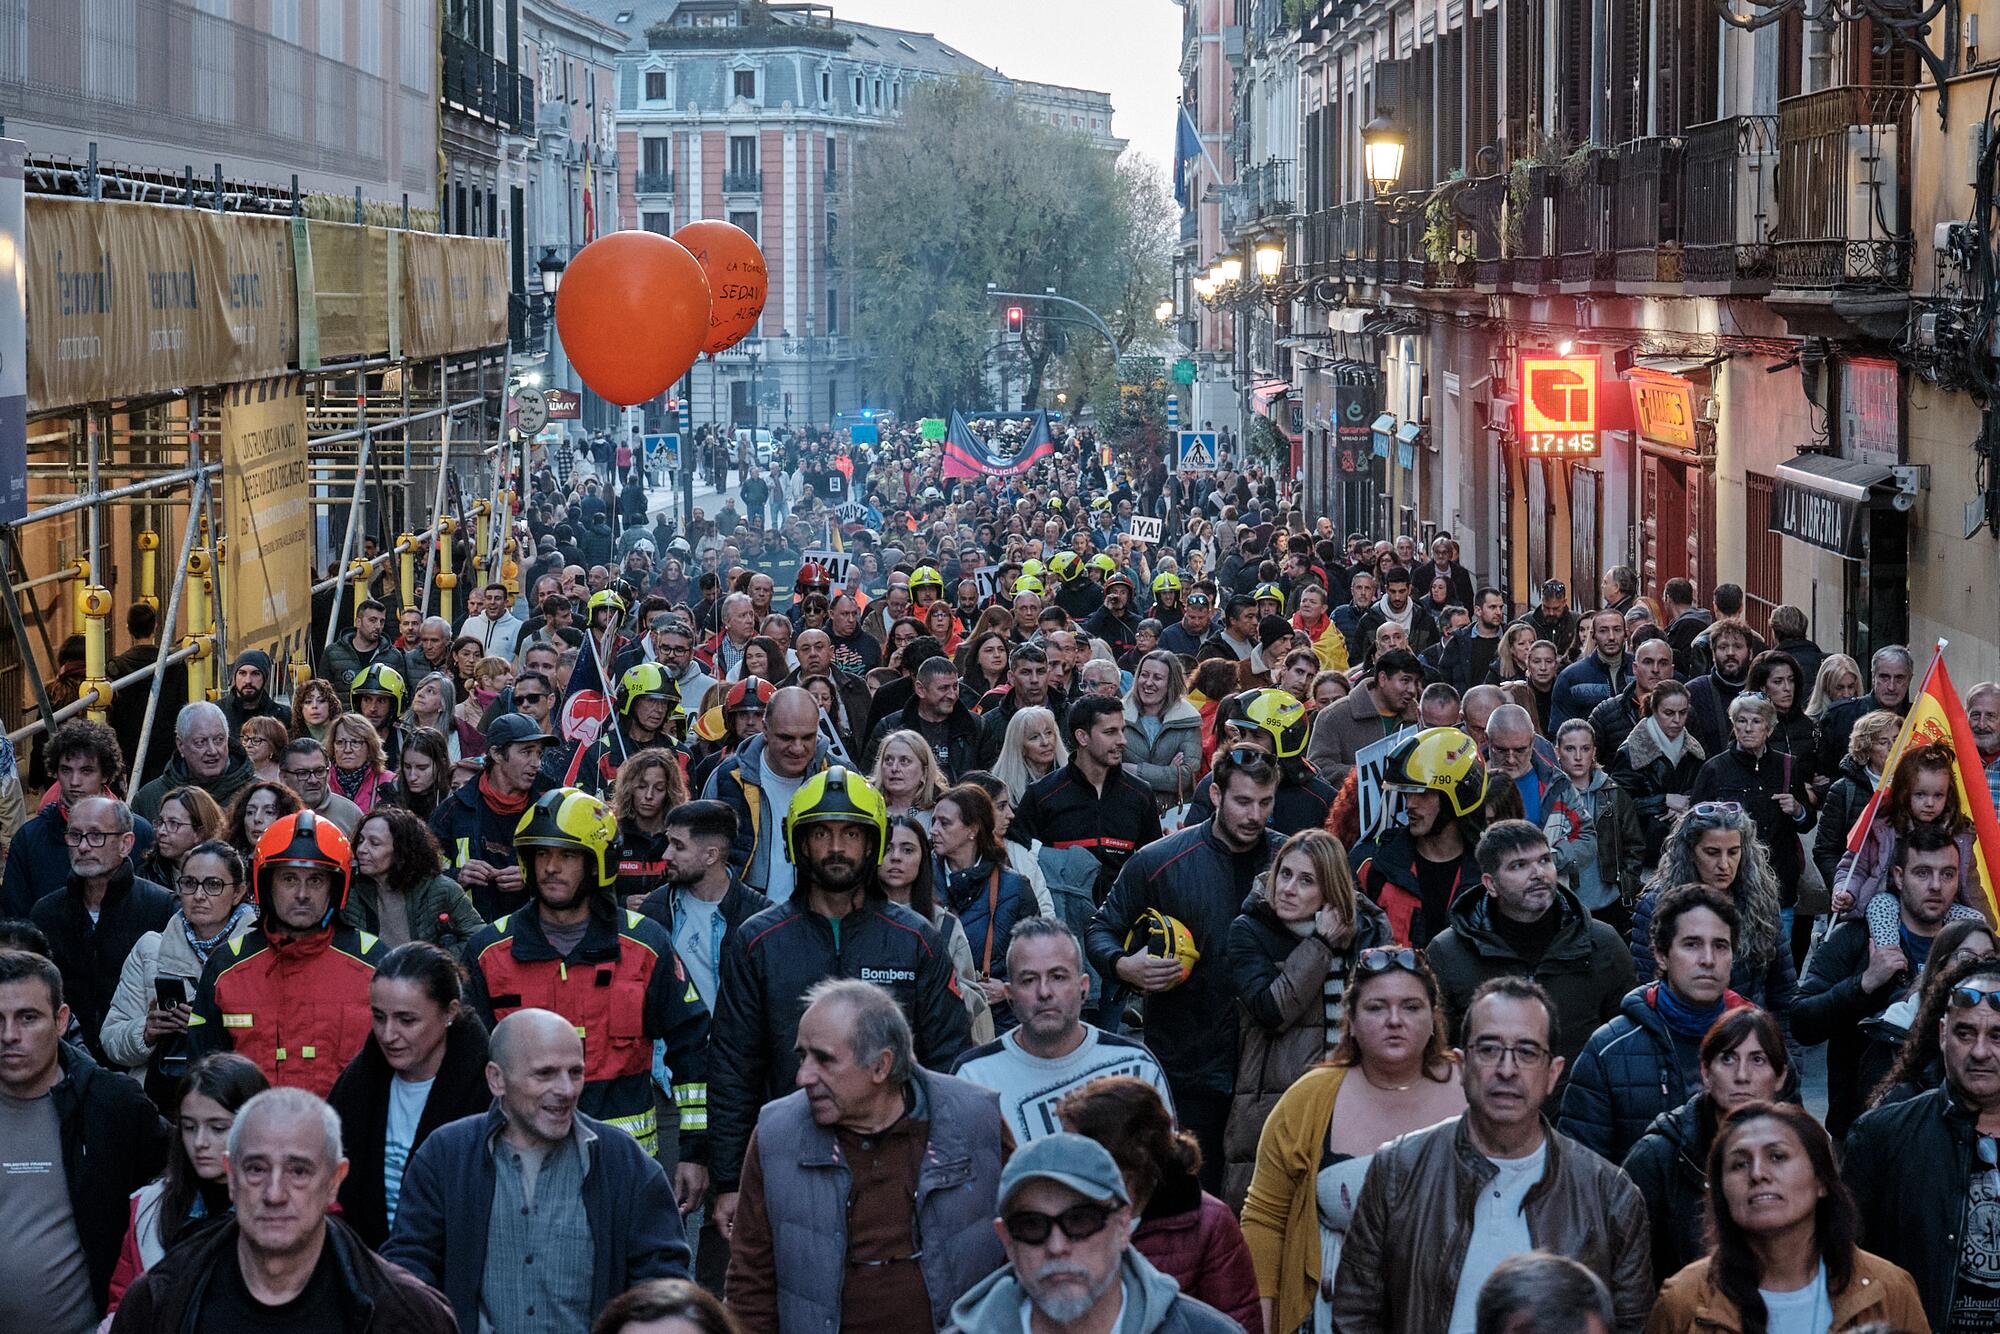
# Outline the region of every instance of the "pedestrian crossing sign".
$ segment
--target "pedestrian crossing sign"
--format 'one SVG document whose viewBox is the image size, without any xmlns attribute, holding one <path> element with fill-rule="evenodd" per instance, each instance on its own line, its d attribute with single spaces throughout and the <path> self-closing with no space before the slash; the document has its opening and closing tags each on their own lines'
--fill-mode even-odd
<svg viewBox="0 0 2000 1334">
<path fill-rule="evenodd" d="M 650 466 L 670 472 L 677 471 L 679 466 L 680 438 L 678 434 L 645 434 L 642 441 L 647 462 Z"/>
<path fill-rule="evenodd" d="M 1183 474 L 1213 472 L 1218 469 L 1219 453 L 1217 435 L 1214 431 L 1196 431 L 1184 430 L 1179 433 L 1179 472 Z"/>
</svg>

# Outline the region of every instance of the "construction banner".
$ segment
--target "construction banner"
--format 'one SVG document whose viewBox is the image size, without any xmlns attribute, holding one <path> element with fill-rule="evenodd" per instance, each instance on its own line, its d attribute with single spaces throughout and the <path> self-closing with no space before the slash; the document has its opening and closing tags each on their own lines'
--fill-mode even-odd
<svg viewBox="0 0 2000 1334">
<path fill-rule="evenodd" d="M 294 224 L 299 305 L 307 314 L 306 364 L 315 367 L 325 362 L 361 359 L 386 353 L 391 349 L 389 294 L 393 286 L 390 263 L 391 233 L 383 228 L 298 219 Z"/>
<path fill-rule="evenodd" d="M 307 456 L 306 403 L 298 377 L 267 378 L 228 386 L 222 413 L 222 480 L 227 558 L 223 587 L 227 638 L 234 653 L 256 648 L 270 654 L 281 679 L 287 663 L 306 663 L 311 616 L 312 557 Z"/>
<path fill-rule="evenodd" d="M 507 341 L 507 283 L 504 254 L 499 240 L 412 233 L 403 234 L 402 341 L 405 356 L 425 358 L 501 344 Z"/>
</svg>

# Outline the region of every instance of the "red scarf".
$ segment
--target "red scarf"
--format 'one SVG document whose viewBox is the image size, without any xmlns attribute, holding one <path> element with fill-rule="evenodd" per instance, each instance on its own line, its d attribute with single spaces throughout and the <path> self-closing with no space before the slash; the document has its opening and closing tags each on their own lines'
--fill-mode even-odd
<svg viewBox="0 0 2000 1334">
<path fill-rule="evenodd" d="M 530 802 L 530 795 L 527 791 L 514 796 L 504 796 L 493 786 L 490 773 L 482 772 L 478 781 L 481 798 L 490 809 L 501 815 L 517 815 L 526 810 Z"/>
</svg>

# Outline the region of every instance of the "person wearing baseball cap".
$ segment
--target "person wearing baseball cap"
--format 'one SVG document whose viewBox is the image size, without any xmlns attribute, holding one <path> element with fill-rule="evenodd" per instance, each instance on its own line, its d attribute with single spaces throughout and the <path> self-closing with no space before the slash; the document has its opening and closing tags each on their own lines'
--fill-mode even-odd
<svg viewBox="0 0 2000 1334">
<path fill-rule="evenodd" d="M 557 784 L 540 771 L 545 748 L 557 739 L 524 713 L 508 712 L 496 717 L 486 731 L 488 747 L 481 771 L 440 803 L 429 821 L 447 863 L 488 922 L 527 905 L 531 896 L 515 852 L 515 830 L 534 799 Z"/>
<path fill-rule="evenodd" d="M 1182 1293 L 1178 1283 L 1155 1268 L 1132 1244 L 1133 1207 L 1125 1179 L 1111 1153 L 1095 1140 L 1063 1131 L 1034 1140 L 1014 1152 L 1000 1176 L 997 1228 L 1008 1262 L 954 1303 L 946 1334 L 1015 1334 L 1018 1330 L 1059 1331 L 1115 1329 L 1124 1334 L 1240 1334 L 1240 1325 L 1214 1308 Z"/>
<path fill-rule="evenodd" d="M 1082 629 L 1094 638 L 1102 639 L 1110 645 L 1114 658 L 1121 657 L 1131 651 L 1136 643 L 1139 617 L 1131 607 L 1136 590 L 1133 578 L 1123 570 L 1113 570 L 1103 583 L 1102 604 L 1082 622 Z"/>
</svg>

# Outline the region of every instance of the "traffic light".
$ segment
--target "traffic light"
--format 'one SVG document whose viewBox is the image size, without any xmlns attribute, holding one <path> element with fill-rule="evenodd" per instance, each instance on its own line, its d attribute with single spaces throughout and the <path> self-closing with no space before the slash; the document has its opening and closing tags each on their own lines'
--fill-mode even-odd
<svg viewBox="0 0 2000 1334">
<path fill-rule="evenodd" d="M 1022 334 L 1024 322 L 1024 307 L 1017 305 L 1012 305 L 1007 308 L 1006 315 L 1006 332 L 1012 335 Z"/>
</svg>

